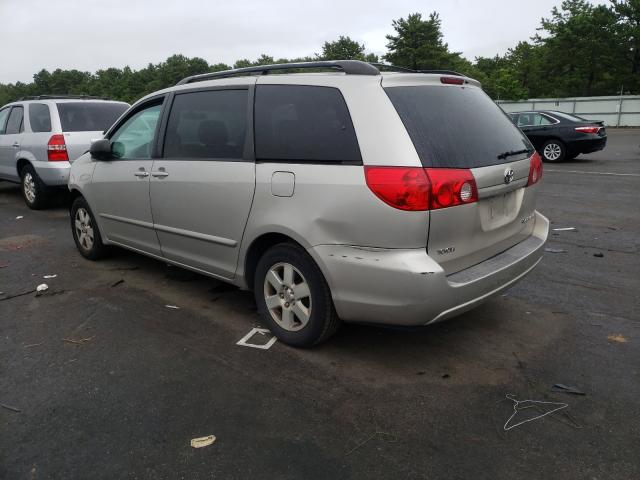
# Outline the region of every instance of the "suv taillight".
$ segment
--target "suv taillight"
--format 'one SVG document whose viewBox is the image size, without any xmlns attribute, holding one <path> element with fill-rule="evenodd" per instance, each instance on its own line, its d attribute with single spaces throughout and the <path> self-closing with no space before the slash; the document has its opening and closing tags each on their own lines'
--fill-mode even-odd
<svg viewBox="0 0 640 480">
<path fill-rule="evenodd" d="M 449 169 L 410 167 L 365 167 L 365 174 L 366 182 L 370 190 L 384 202 L 397 209 L 409 211 L 419 211 L 432 210 L 476 202 L 478 198 L 477 186 L 470 170 L 466 169 Z"/>
<path fill-rule="evenodd" d="M 536 150 L 530 159 L 530 167 L 527 185 L 528 186 L 532 185 L 538 182 L 542 178 L 543 172 L 543 164 L 540 156 Z"/>
<path fill-rule="evenodd" d="M 47 151 L 48 161 L 67 161 L 69 160 L 66 146 L 63 135 L 59 134 L 54 134 L 49 140 L 47 144 Z"/>
</svg>

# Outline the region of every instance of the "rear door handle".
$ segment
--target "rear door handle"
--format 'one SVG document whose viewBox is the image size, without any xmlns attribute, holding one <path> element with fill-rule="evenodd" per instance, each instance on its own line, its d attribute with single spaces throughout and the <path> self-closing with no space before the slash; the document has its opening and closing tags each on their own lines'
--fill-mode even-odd
<svg viewBox="0 0 640 480">
<path fill-rule="evenodd" d="M 167 177 L 169 174 L 161 168 L 160 170 L 156 171 L 152 171 L 151 174 L 153 177 L 162 178 Z"/>
<path fill-rule="evenodd" d="M 14 142 L 12 146 L 15 148 L 19 148 L 20 146 L 19 142 Z"/>
</svg>

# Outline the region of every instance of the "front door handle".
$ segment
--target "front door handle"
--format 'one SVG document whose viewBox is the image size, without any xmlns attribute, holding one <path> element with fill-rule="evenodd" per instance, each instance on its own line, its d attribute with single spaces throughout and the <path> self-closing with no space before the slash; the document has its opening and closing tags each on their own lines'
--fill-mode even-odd
<svg viewBox="0 0 640 480">
<path fill-rule="evenodd" d="M 152 171 L 151 174 L 153 177 L 162 178 L 166 177 L 170 174 L 165 171 L 164 167 L 160 167 L 158 171 Z"/>
<path fill-rule="evenodd" d="M 12 146 L 15 148 L 19 148 L 20 146 L 19 142 L 14 142 Z"/>
<path fill-rule="evenodd" d="M 134 176 L 138 177 L 139 178 L 144 178 L 149 176 L 149 173 L 145 171 L 143 170 L 145 169 L 141 169 L 138 171 L 134 172 Z"/>
</svg>

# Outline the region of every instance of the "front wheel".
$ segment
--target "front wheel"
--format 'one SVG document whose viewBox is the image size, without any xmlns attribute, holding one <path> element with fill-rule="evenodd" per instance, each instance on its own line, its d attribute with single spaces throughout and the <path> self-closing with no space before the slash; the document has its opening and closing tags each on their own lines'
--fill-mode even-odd
<svg viewBox="0 0 640 480">
<path fill-rule="evenodd" d="M 566 156 L 566 147 L 560 140 L 552 139 L 544 143 L 541 154 L 544 161 L 551 162 L 560 162 L 564 160 Z"/>
<path fill-rule="evenodd" d="M 82 197 L 77 197 L 73 203 L 70 212 L 71 227 L 74 240 L 77 247 L 82 256 L 91 260 L 96 260 L 104 256 L 106 252 L 106 246 L 103 244 L 99 230 L 92 212 L 86 200 Z"/>
<path fill-rule="evenodd" d="M 330 290 L 319 268 L 310 256 L 301 248 L 292 244 L 279 244 L 267 250 L 258 263 L 255 274 L 254 285 L 254 293 L 258 310 L 262 319 L 276 337 L 286 344 L 297 347 L 310 347 L 326 340 L 337 331 L 340 322 L 335 311 Z"/>
</svg>

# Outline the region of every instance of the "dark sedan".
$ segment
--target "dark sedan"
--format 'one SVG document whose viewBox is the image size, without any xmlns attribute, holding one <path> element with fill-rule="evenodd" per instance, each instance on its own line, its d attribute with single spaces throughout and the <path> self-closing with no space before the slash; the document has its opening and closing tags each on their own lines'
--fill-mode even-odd
<svg viewBox="0 0 640 480">
<path fill-rule="evenodd" d="M 509 115 L 515 123 L 529 139 L 544 160 L 550 162 L 559 162 L 566 159 L 572 159 L 581 154 L 590 153 L 604 149 L 607 139 L 604 122 L 588 120 L 574 115 L 556 111 L 528 111 L 509 113 Z"/>
</svg>

